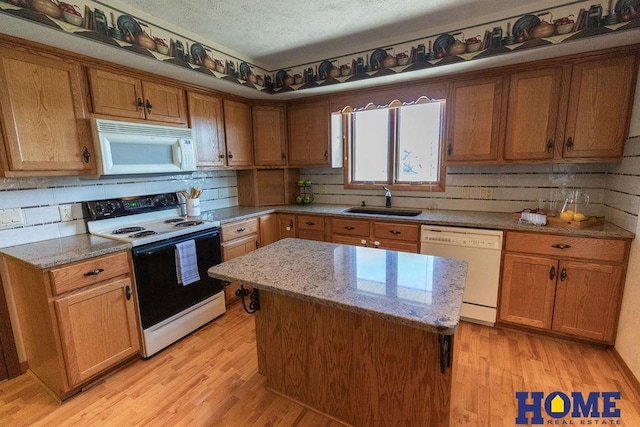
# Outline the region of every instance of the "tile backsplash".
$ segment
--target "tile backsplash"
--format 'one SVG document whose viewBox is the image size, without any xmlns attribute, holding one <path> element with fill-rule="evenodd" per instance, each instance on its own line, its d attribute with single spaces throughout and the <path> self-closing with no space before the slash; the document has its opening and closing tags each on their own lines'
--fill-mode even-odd
<svg viewBox="0 0 640 427">
<path fill-rule="evenodd" d="M 617 164 L 613 164 L 608 167 L 605 193 L 604 197 L 605 207 L 604 214 L 607 220 L 631 232 L 636 232 L 638 217 L 640 210 L 640 135 L 627 140 L 624 151 L 622 163 Z"/>
<path fill-rule="evenodd" d="M 216 171 L 214 172 L 196 172 L 186 175 L 137 177 L 121 177 L 96 180 L 73 177 L 11 178 L 0 178 L 0 209 L 21 208 L 24 221 L 24 226 L 13 227 L 0 223 L 0 247 L 4 247 L 87 232 L 81 202 L 91 200 L 179 191 L 195 186 L 202 188 L 201 205 L 203 211 L 238 205 L 236 172 L 232 171 Z M 67 204 L 71 210 L 72 220 L 61 221 L 58 206 Z"/>
</svg>

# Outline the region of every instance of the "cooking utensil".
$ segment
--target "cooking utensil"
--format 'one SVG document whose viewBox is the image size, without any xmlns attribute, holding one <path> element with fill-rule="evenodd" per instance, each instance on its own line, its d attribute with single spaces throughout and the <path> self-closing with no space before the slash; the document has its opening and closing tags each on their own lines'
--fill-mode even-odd
<svg viewBox="0 0 640 427">
<path fill-rule="evenodd" d="M 546 22 L 544 19 L 536 25 L 529 33 L 530 37 L 534 39 L 549 37 L 555 32 L 555 27 L 552 23 Z M 550 15 L 550 20 L 552 20 L 552 16 L 550 12 L 546 12 L 544 13 L 538 14 L 538 17 L 546 15 Z"/>
</svg>

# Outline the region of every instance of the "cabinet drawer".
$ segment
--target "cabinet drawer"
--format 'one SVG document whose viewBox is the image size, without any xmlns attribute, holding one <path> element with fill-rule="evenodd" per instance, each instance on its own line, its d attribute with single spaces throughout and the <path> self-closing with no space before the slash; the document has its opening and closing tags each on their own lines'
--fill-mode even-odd
<svg viewBox="0 0 640 427">
<path fill-rule="evenodd" d="M 419 253 L 419 247 L 418 243 L 411 243 L 403 241 L 391 240 L 386 239 L 373 242 L 375 247 L 382 249 L 413 253 Z M 376 242 L 379 244 L 375 245 L 375 243 Z"/>
<path fill-rule="evenodd" d="M 254 218 L 248 220 L 235 222 L 221 226 L 221 241 L 224 242 L 235 239 L 241 237 L 247 236 L 251 234 L 257 233 L 258 229 L 258 218 Z"/>
<path fill-rule="evenodd" d="M 376 239 L 390 239 L 415 242 L 418 242 L 418 226 L 411 224 L 388 223 L 384 222 L 373 222 L 373 234 Z"/>
<path fill-rule="evenodd" d="M 53 269 L 49 272 L 53 294 L 56 295 L 122 275 L 129 274 L 128 252 L 119 252 L 114 254 L 98 257 L 77 263 Z"/>
<path fill-rule="evenodd" d="M 332 219 L 332 232 L 338 234 L 352 235 L 368 237 L 369 235 L 369 221 L 360 220 L 338 219 Z"/>
<path fill-rule="evenodd" d="M 324 241 L 325 241 L 325 235 L 324 231 L 319 231 L 300 229 L 298 232 L 298 238 L 307 240 Z"/>
<path fill-rule="evenodd" d="M 609 262 L 616 262 L 620 263 L 624 262 L 627 249 L 627 243 L 625 240 L 603 239 L 530 233 L 512 232 L 508 232 L 506 237 L 505 250 L 508 251 L 564 257 L 587 259 Z"/>
<path fill-rule="evenodd" d="M 369 241 L 365 238 L 357 236 L 351 236 L 335 234 L 332 237 L 331 242 L 346 245 L 363 246 L 367 246 Z"/>
<path fill-rule="evenodd" d="M 298 225 L 298 230 L 307 230 L 324 231 L 324 217 L 320 216 L 302 215 L 298 215 L 297 219 Z"/>
</svg>

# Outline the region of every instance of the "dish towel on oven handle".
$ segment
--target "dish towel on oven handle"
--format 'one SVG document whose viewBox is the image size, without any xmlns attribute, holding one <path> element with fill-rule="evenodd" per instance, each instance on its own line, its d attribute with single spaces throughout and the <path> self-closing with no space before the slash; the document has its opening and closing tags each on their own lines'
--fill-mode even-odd
<svg viewBox="0 0 640 427">
<path fill-rule="evenodd" d="M 200 280 L 198 269 L 195 240 L 187 240 L 187 241 L 176 243 L 175 249 L 176 272 L 178 284 L 182 284 L 184 287 Z"/>
</svg>

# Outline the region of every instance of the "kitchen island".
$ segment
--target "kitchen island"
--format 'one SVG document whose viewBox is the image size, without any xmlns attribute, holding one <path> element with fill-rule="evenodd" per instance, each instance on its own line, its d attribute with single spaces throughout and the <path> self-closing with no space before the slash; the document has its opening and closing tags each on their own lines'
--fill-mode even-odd
<svg viewBox="0 0 640 427">
<path fill-rule="evenodd" d="M 256 316 L 256 336 L 259 372 L 267 377 L 267 388 L 344 422 L 357 426 L 393 425 L 412 426 L 448 426 L 451 390 L 453 337 L 458 325 L 467 266 L 464 261 L 377 249 L 295 239 L 285 239 L 243 256 L 210 268 L 209 275 L 229 282 L 236 281 L 259 290 Z"/>
</svg>

